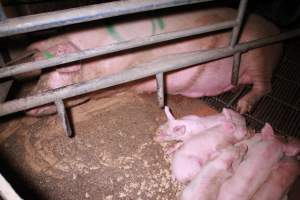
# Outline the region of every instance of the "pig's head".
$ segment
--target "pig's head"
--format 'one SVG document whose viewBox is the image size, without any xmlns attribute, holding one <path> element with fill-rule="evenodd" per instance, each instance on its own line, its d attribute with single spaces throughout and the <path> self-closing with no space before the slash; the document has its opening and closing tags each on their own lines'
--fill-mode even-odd
<svg viewBox="0 0 300 200">
<path fill-rule="evenodd" d="M 234 126 L 234 131 L 232 132 L 233 136 L 236 140 L 236 141 L 240 141 L 250 136 L 246 126 L 246 122 L 243 116 L 236 112 L 232 110 L 224 108 L 222 112 L 224 114 L 225 118 L 225 130 L 228 129 L 226 126 Z M 229 125 L 226 125 L 227 124 Z"/>
<path fill-rule="evenodd" d="M 172 115 L 168 106 L 165 106 L 164 110 L 168 121 L 163 125 L 159 127 L 156 133 L 155 141 L 160 142 L 166 141 L 181 140 L 185 137 L 187 133 L 186 129 L 186 125 L 184 124 L 182 120 L 176 120 L 174 116 Z"/>
<path fill-rule="evenodd" d="M 206 127 L 199 121 L 199 117 L 195 115 L 191 115 L 185 116 L 179 119 L 175 119 L 175 118 L 171 113 L 169 107 L 165 106 L 164 110 L 168 121 L 163 125 L 159 127 L 156 133 L 157 135 L 154 139 L 159 142 L 176 140 L 177 141 L 183 141 L 187 139 L 197 132 L 202 130 L 202 129 Z"/>
</svg>

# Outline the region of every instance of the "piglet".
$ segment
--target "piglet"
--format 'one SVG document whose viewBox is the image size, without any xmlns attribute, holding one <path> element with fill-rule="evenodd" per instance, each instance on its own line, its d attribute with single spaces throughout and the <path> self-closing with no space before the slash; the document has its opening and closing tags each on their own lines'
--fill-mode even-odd
<svg viewBox="0 0 300 200">
<path fill-rule="evenodd" d="M 251 143 L 254 145 L 248 147 L 248 151 L 243 161 L 239 166 L 236 171 L 234 175 L 229 179 L 225 181 L 221 188 L 218 196 L 218 200 L 247 200 L 252 198 L 255 193 L 267 178 L 270 174 L 273 167 L 277 165 L 277 164 L 284 154 L 284 147 L 283 143 L 276 138 L 273 131 L 272 127 L 267 123 L 262 130 L 261 133 L 262 141 L 257 137 L 257 143 Z"/>
<path fill-rule="evenodd" d="M 246 137 L 248 131 L 239 131 L 233 123 L 234 122 L 225 121 L 224 122 L 205 130 L 199 134 L 192 137 L 185 141 L 181 148 L 175 152 L 171 165 L 172 173 L 173 180 L 177 180 L 180 182 L 184 183 L 191 180 L 198 173 L 200 169 L 206 162 L 210 160 L 212 155 L 213 155 L 220 150 L 228 146 L 236 143 L 240 141 Z"/>
<path fill-rule="evenodd" d="M 300 165 L 298 161 L 293 158 L 289 157 L 287 157 L 281 161 L 275 166 L 270 175 L 268 178 L 255 194 L 252 200 L 282 200 L 285 196 L 287 194 L 288 190 L 292 184 L 296 179 L 299 174 L 300 176 Z"/>
<path fill-rule="evenodd" d="M 181 195 L 181 200 L 215 200 L 217 197 L 220 188 L 223 181 L 231 176 L 234 172 L 233 166 L 237 166 L 241 162 L 243 155 L 245 155 L 247 149 L 247 145 L 242 145 L 238 146 L 231 146 L 225 149 L 223 149 L 217 157 L 203 166 L 195 178 L 189 184 L 184 190 Z"/>
<path fill-rule="evenodd" d="M 227 121 L 233 122 L 234 126 L 235 124 L 238 131 L 242 132 L 247 131 L 246 124 L 245 120 L 242 115 L 232 110 L 224 108 L 222 113 L 214 115 L 206 116 L 201 117 L 196 115 L 191 115 L 185 116 L 179 119 L 177 119 L 172 115 L 168 106 L 165 106 L 164 110 L 168 120 L 167 122 L 159 127 L 156 133 L 158 135 L 154 139 L 159 142 L 172 141 L 183 141 L 183 142 L 187 140 L 193 136 L 199 134 L 205 130 Z"/>
</svg>

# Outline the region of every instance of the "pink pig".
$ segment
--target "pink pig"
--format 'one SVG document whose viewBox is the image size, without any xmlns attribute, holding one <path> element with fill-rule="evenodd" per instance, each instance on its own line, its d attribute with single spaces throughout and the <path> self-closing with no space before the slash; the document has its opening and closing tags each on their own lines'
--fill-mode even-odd
<svg viewBox="0 0 300 200">
<path fill-rule="evenodd" d="M 221 188 L 218 196 L 218 200 L 247 200 L 251 198 L 267 178 L 271 172 L 272 168 L 277 164 L 284 154 L 284 144 L 275 137 L 272 127 L 267 123 L 262 130 L 261 133 L 262 140 L 261 141 L 257 135 L 254 139 L 254 143 L 250 141 L 253 145 L 248 146 L 248 151 L 243 161 L 237 169 L 235 173 L 231 178 L 224 182 Z"/>
<path fill-rule="evenodd" d="M 233 167 L 238 166 L 241 161 L 247 150 L 247 145 L 240 145 L 238 146 L 231 146 L 225 149 L 223 149 L 217 157 L 210 161 L 202 167 L 196 176 L 187 186 L 184 190 L 181 195 L 181 200 L 216 200 L 220 188 L 223 182 L 233 174 L 235 169 Z"/>
<path fill-rule="evenodd" d="M 224 108 L 222 113 L 208 116 L 203 116 L 203 117 L 195 115 L 191 115 L 185 116 L 179 119 L 177 119 L 172 115 L 168 106 L 165 106 L 164 110 L 168 120 L 167 122 L 159 127 L 156 133 L 157 135 L 154 139 L 159 142 L 170 141 L 176 140 L 177 141 L 183 141 L 183 142 L 207 129 L 223 123 L 225 121 L 229 121 L 233 123 L 239 131 L 243 132 L 247 131 L 246 127 L 246 123 L 244 117 L 238 113 L 232 110 Z"/>
<path fill-rule="evenodd" d="M 76 51 L 105 46 L 122 41 L 126 41 L 162 33 L 176 31 L 208 25 L 229 20 L 234 20 L 237 14 L 236 10 L 229 8 L 211 8 L 213 9 L 191 10 L 187 12 L 179 12 L 162 15 L 155 18 L 146 17 L 138 20 L 131 19 L 127 21 L 115 22 L 115 25 L 100 25 L 96 27 L 70 31 L 58 36 L 54 37 L 38 42 L 33 43 L 28 49 L 40 51 L 35 56 L 34 60 L 49 59 L 56 56 L 62 56 Z M 117 55 L 102 56 L 97 58 L 69 64 L 47 74 L 43 74 L 32 93 L 43 91 L 113 74 L 118 73 L 136 64 L 147 62 L 160 57 L 173 54 L 224 47 L 228 46 L 230 36 L 230 32 L 223 32 L 212 35 L 190 38 L 183 40 L 123 52 Z M 234 88 L 230 81 L 232 68 L 232 57 L 222 59 L 198 65 L 185 69 L 175 71 L 166 74 L 166 93 L 174 95 L 181 95 L 196 98 L 204 96 L 212 96 L 217 95 Z M 281 54 L 281 45 L 279 44 L 260 48 L 248 51 L 242 55 L 239 77 L 239 85 L 248 84 L 253 84 L 252 90 L 238 101 L 237 109 L 242 113 L 249 111 L 254 103 L 271 89 L 271 82 L 272 70 L 278 62 Z M 254 15 L 250 15 L 247 20 L 239 41 L 244 42 L 276 34 L 280 31 L 273 24 L 258 16 Z M 154 92 L 156 89 L 156 82 L 152 77 L 139 82 L 131 88 L 136 91 L 141 92 Z M 45 109 L 34 109 L 27 113 L 36 116 L 55 112 L 55 107 L 49 106 Z"/>
<path fill-rule="evenodd" d="M 175 153 L 171 164 L 172 174 L 173 179 L 183 183 L 191 180 L 198 173 L 202 166 L 214 156 L 219 151 L 224 148 L 240 141 L 247 136 L 247 131 L 239 131 L 233 123 L 233 122 L 226 121 L 224 122 L 203 131 L 203 132 L 196 135 L 188 139 Z"/>
<path fill-rule="evenodd" d="M 300 166 L 299 161 L 289 157 L 290 158 L 286 158 L 281 161 L 275 166 L 267 180 L 264 183 L 255 194 L 252 200 L 282 200 L 285 196 L 287 194 L 288 190 L 293 183 L 296 179 L 299 174 L 300 176 Z"/>
</svg>

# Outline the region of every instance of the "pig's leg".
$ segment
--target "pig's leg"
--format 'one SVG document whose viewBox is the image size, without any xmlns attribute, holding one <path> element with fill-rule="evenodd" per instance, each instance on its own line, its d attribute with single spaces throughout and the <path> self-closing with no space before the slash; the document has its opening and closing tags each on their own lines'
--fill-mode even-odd
<svg viewBox="0 0 300 200">
<path fill-rule="evenodd" d="M 177 142 L 176 144 L 168 148 L 167 148 L 165 153 L 168 155 L 172 154 L 173 153 L 185 143 L 181 142 Z"/>
<path fill-rule="evenodd" d="M 251 91 L 241 98 L 238 102 L 237 107 L 237 111 L 243 114 L 247 112 L 250 112 L 254 104 L 263 96 L 271 91 L 271 83 L 269 82 L 257 82 L 255 83 L 254 83 Z"/>
<path fill-rule="evenodd" d="M 241 81 L 240 79 L 241 84 L 253 84 L 251 91 L 244 96 L 239 100 L 237 105 L 237 109 L 240 113 L 244 113 L 249 112 L 255 103 L 262 97 L 266 94 L 271 91 L 271 85 L 272 71 L 278 61 L 274 56 L 272 52 L 277 48 L 276 44 L 275 46 L 271 46 L 255 49 L 248 52 L 242 55 L 241 67 L 244 68 L 244 74 L 241 75 Z M 248 62 L 252 60 L 254 62 Z M 280 58 L 279 54 L 277 57 Z"/>
</svg>

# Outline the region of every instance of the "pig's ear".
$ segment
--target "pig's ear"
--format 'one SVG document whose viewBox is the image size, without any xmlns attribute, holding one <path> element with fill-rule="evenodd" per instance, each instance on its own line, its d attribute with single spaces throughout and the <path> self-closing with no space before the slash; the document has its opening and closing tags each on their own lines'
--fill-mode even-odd
<svg viewBox="0 0 300 200">
<path fill-rule="evenodd" d="M 174 134 L 178 136 L 184 136 L 186 132 L 186 128 L 185 125 L 178 125 L 174 127 L 173 130 Z"/>
<path fill-rule="evenodd" d="M 264 139 L 269 139 L 274 138 L 274 132 L 272 126 L 268 123 L 266 123 L 262 129 L 261 132 L 263 140 Z"/>
<path fill-rule="evenodd" d="M 223 127 L 226 132 L 231 133 L 235 131 L 236 130 L 236 126 L 231 122 L 226 121 L 223 123 Z"/>
<path fill-rule="evenodd" d="M 171 114 L 170 109 L 168 106 L 165 106 L 164 110 L 167 117 L 168 121 L 172 121 L 175 120 L 174 116 Z"/>
<path fill-rule="evenodd" d="M 226 108 L 223 108 L 222 113 L 224 114 L 225 118 L 225 119 L 230 120 L 232 119 L 231 110 Z"/>
</svg>

